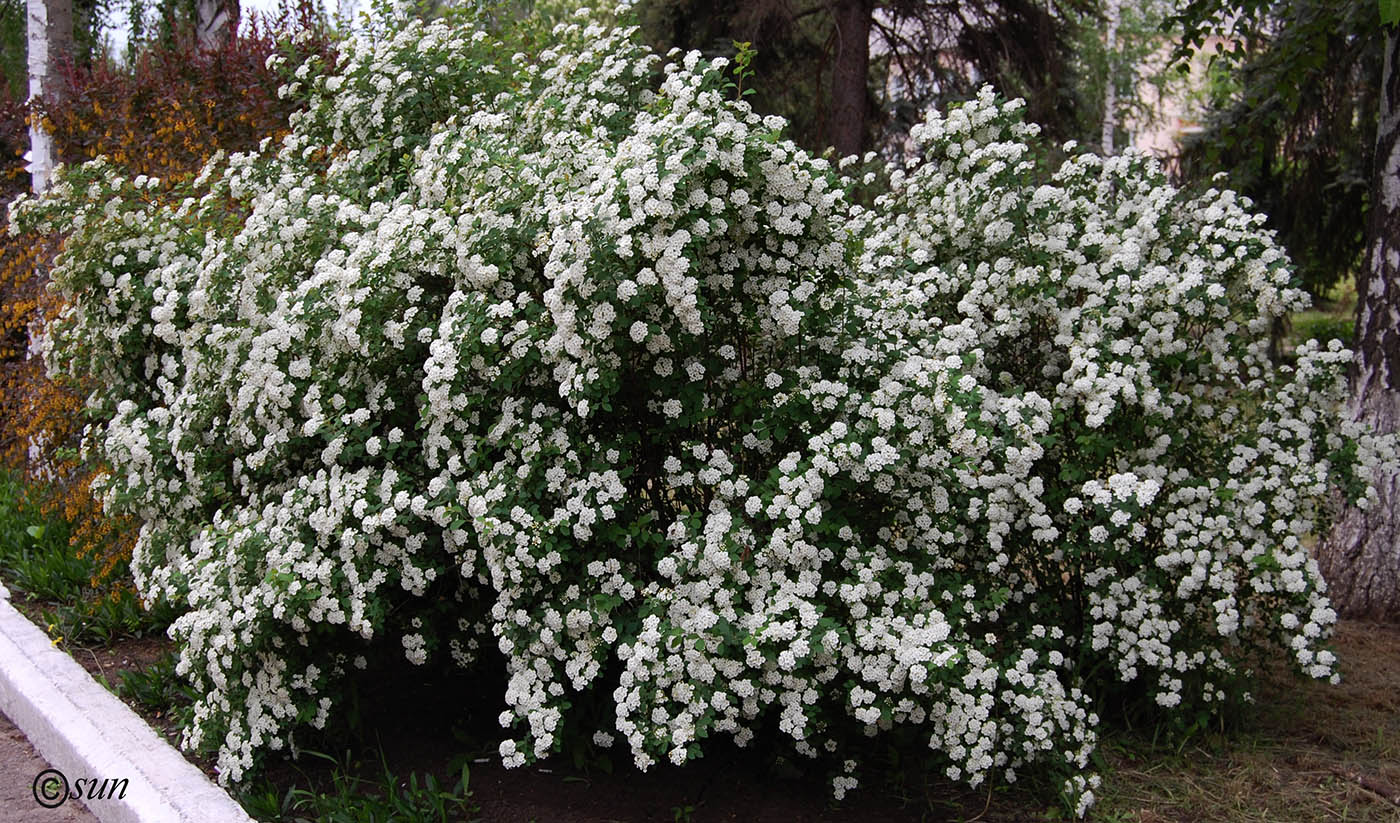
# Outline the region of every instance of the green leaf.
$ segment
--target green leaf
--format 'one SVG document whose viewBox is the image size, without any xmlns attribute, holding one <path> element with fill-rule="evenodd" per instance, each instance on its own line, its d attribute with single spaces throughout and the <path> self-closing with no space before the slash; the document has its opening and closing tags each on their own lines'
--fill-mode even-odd
<svg viewBox="0 0 1400 823">
<path fill-rule="evenodd" d="M 1384 26 L 1394 25 L 1400 21 L 1400 0 L 1378 0 L 1378 5 L 1381 24 Z"/>
</svg>

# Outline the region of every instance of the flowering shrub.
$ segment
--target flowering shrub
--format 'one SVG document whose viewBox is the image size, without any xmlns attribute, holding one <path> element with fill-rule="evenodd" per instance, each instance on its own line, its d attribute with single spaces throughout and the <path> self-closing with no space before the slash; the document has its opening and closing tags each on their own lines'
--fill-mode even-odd
<svg viewBox="0 0 1400 823">
<path fill-rule="evenodd" d="M 259 754 L 333 718 L 337 685 L 354 676 L 381 637 L 417 664 L 441 654 L 469 667 L 503 658 L 509 674 L 501 756 L 514 766 L 554 752 L 579 693 L 610 695 L 616 718 L 594 740 L 625 743 L 639 766 L 689 759 L 716 732 L 746 743 L 767 718 L 805 755 L 845 754 L 844 735 L 918 726 L 954 780 L 1012 779 L 1031 765 L 1066 770 L 1065 789 L 1082 814 L 1097 780 L 1086 771 L 1098 721 L 1089 693 L 1137 682 L 1164 708 L 1220 706 L 1252 652 L 1285 651 L 1308 676 L 1335 677 L 1325 640 L 1335 617 L 1300 536 L 1326 527 L 1329 497 L 1365 498 L 1361 472 L 1382 446 L 1338 416 L 1348 352 L 1304 347 L 1294 368 L 1269 363 L 1266 334 L 1274 319 L 1305 304 L 1281 252 L 1231 193 L 1179 194 L 1147 158 L 1076 154 L 1051 172 L 1016 103 L 985 95 L 914 130 L 924 157 L 868 209 L 853 204 L 837 171 L 783 139 L 783 124 L 734 101 L 724 64 L 691 54 L 663 66 L 622 28 L 584 20 L 556 29 L 554 48 L 507 63 L 487 32 L 411 23 L 387 38 L 349 45 L 339 64 L 303 63 L 287 93 L 309 90 L 311 102 L 279 144 L 215 160 L 187 186 L 122 175 L 102 160 L 65 172 L 50 198 L 23 206 L 20 223 L 70 232 L 54 280 L 72 301 L 46 342 L 52 369 L 94 379 L 88 448 L 107 465 L 105 504 L 143 522 L 132 565 L 143 593 L 182 604 L 180 670 L 203 694 L 184 742 L 217 745 L 223 779 L 240 780 Z M 832 784 L 838 796 L 857 783 L 850 760 Z"/>
</svg>

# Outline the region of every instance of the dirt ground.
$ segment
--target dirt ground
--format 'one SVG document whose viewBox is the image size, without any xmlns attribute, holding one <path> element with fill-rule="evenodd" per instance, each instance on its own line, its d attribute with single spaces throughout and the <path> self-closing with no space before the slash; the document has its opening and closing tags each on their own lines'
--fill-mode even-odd
<svg viewBox="0 0 1400 823">
<path fill-rule="evenodd" d="M 1400 822 L 1400 626 L 1342 621 L 1333 640 L 1344 678 L 1338 686 L 1302 679 L 1281 666 L 1260 675 L 1253 709 L 1185 740 L 1159 740 L 1151 729 L 1104 728 L 1100 748 L 1103 787 L 1088 820 L 1116 823 L 1314 823 L 1325 821 Z M 703 758 L 683 768 L 660 766 L 642 775 L 623 763 L 613 774 L 572 769 L 565 763 L 544 762 L 533 768 L 507 770 L 484 751 L 471 766 L 471 791 L 479 810 L 475 819 L 495 823 L 602 823 L 606 821 L 767 821 L 771 823 L 806 821 L 979 821 L 997 823 L 1059 819 L 1054 803 L 1022 791 L 975 792 L 939 779 L 922 779 L 912 761 L 883 772 L 879 763 L 864 771 L 864 786 L 837 806 L 824 782 L 752 753 L 717 745 Z M 451 713 L 430 685 L 399 682 L 373 698 L 378 717 L 366 718 L 395 773 L 434 771 L 451 780 L 443 765 L 461 753 L 462 738 L 453 739 L 442 720 Z M 491 699 L 465 685 L 449 692 L 458 710 Z M 273 780 L 284 788 L 317 776 L 314 768 L 307 774 L 280 773 Z"/>
<path fill-rule="evenodd" d="M 1099 750 L 1110 767 L 1104 772 L 1105 791 L 1094 819 L 1145 823 L 1318 823 L 1322 821 L 1363 821 L 1373 823 L 1400 823 L 1400 626 L 1341 620 L 1333 639 L 1343 680 L 1336 686 L 1300 678 L 1278 669 L 1260 678 L 1254 710 L 1227 729 L 1213 731 L 1173 746 L 1147 745 L 1138 737 L 1122 734 L 1104 741 Z"/>
</svg>

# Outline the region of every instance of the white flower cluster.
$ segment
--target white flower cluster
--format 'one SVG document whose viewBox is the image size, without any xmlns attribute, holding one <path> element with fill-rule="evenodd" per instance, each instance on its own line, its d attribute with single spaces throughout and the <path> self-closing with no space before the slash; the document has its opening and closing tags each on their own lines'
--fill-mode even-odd
<svg viewBox="0 0 1400 823">
<path fill-rule="evenodd" d="M 1367 466 L 1391 453 L 1337 413 L 1349 353 L 1304 348 L 1295 368 L 1270 363 L 1266 334 L 1276 318 L 1305 304 L 1279 249 L 1229 191 L 1189 198 L 1169 187 L 1150 159 L 1074 154 L 1051 174 L 1019 107 L 986 94 L 915 129 L 923 161 L 891 174 L 889 194 L 860 208 L 835 170 L 782 138 L 782 122 L 757 116 L 725 85 L 725 63 L 679 54 L 663 66 L 625 30 L 582 18 L 533 60 L 504 61 L 486 32 L 414 23 L 385 38 L 348 44 L 339 65 L 297 71 L 313 100 L 286 137 L 256 154 L 216 159 L 194 185 L 170 190 L 99 163 L 68 171 L 47 199 L 19 207 L 20 218 L 69 232 L 54 281 L 71 299 L 46 348 L 51 367 L 93 386 L 88 448 L 110 467 L 105 502 L 144 523 L 132 565 L 144 594 L 182 603 L 180 669 L 202 692 L 186 743 L 218 745 L 221 774 L 233 781 L 302 726 L 333 718 L 335 688 L 386 650 L 422 665 L 442 652 L 467 667 L 489 641 L 507 661 L 504 761 L 516 766 L 555 751 L 578 693 L 611 696 L 615 727 L 587 730 L 599 744 L 625 741 L 638 766 L 687 760 L 715 732 L 748 742 L 769 717 L 805 756 L 845 755 L 849 736 L 916 728 L 955 778 L 975 785 L 1034 767 L 1065 770 L 1065 790 L 1082 814 L 1098 781 L 1086 772 L 1098 719 L 1088 694 L 1136 680 L 1165 708 L 1224 700 L 1245 654 L 1282 649 L 1313 677 L 1335 677 L 1324 643 L 1335 616 L 1299 536 L 1325 528 L 1335 490 L 1363 498 Z M 858 784 L 852 760 L 831 783 L 838 796 Z"/>
</svg>

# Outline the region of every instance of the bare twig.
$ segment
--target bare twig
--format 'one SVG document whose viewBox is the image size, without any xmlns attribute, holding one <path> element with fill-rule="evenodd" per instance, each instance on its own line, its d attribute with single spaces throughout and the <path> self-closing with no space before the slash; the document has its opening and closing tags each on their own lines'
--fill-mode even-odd
<svg viewBox="0 0 1400 823">
<path fill-rule="evenodd" d="M 99 659 L 91 648 L 83 647 L 80 649 L 86 652 L 91 657 L 99 672 L 99 674 L 105 678 L 105 668 Z"/>
<path fill-rule="evenodd" d="M 1378 796 L 1396 806 L 1400 808 L 1400 790 L 1393 786 L 1383 781 L 1354 769 L 1346 769 L 1342 767 L 1335 766 L 1330 769 L 1332 773 L 1348 781 L 1358 785 L 1367 791 Z"/>
</svg>

